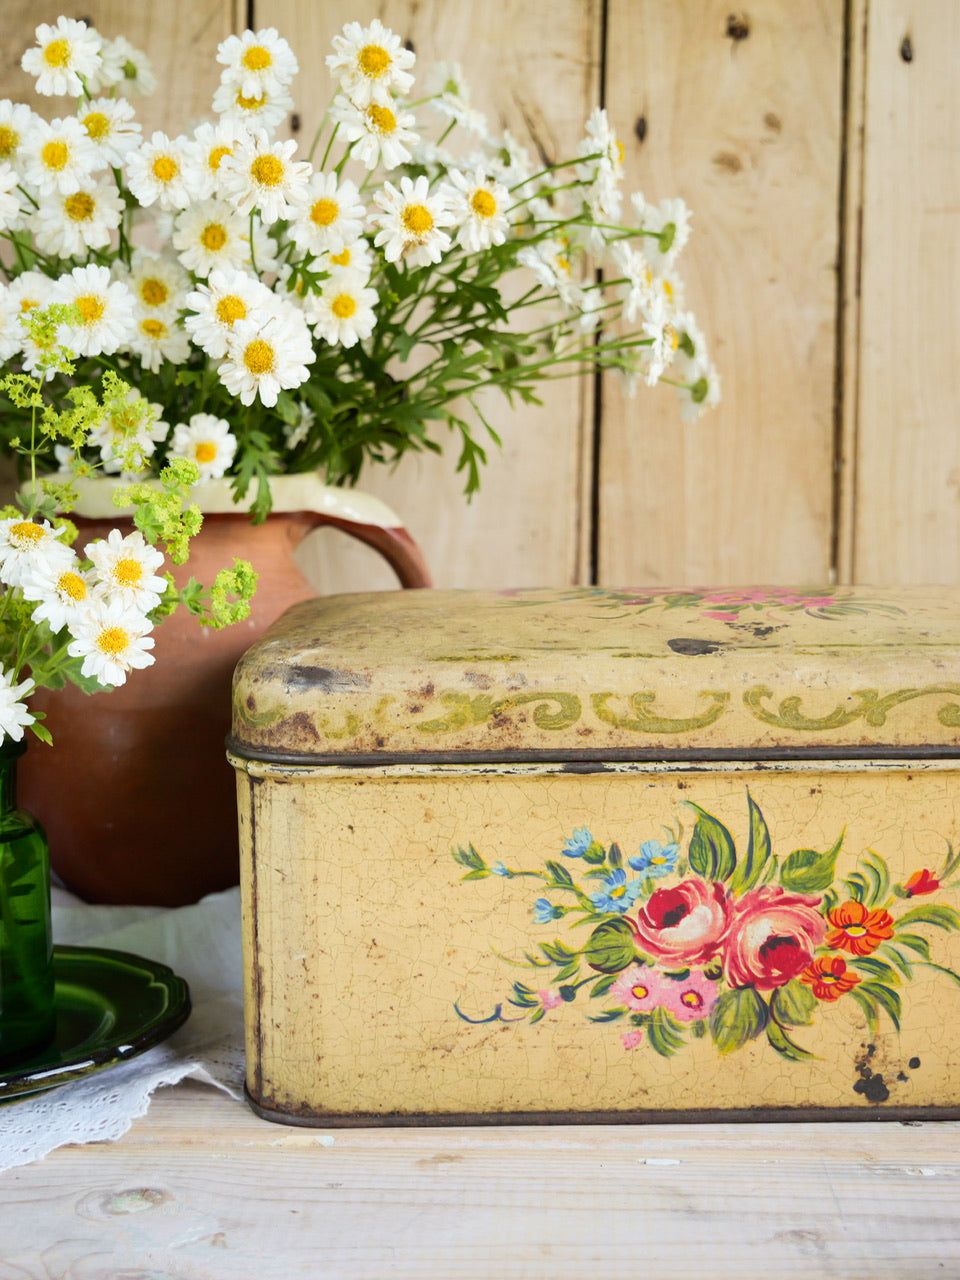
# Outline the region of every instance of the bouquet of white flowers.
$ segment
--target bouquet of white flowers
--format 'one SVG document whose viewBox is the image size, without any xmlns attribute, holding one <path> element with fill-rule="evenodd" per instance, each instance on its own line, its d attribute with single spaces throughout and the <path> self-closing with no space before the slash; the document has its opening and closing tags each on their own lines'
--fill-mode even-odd
<svg viewBox="0 0 960 1280">
<path fill-rule="evenodd" d="M 623 151 L 602 109 L 592 112 L 576 157 L 537 167 L 509 133 L 494 137 L 470 102 L 458 66 L 440 66 L 414 99 L 414 55 L 381 22 L 346 24 L 327 61 L 335 82 L 333 98 L 305 159 L 277 131 L 294 105 L 289 89 L 299 66 L 292 50 L 273 28 L 228 37 L 216 50 L 222 78 L 211 104 L 216 117 L 183 136 L 143 135 L 128 96 L 155 85 L 146 57 L 121 37 L 109 40 L 83 22 L 63 17 L 37 28 L 35 45 L 22 57 L 41 94 L 71 96 L 76 107 L 50 121 L 11 100 L 0 101 L 0 233 L 7 246 L 0 296 L 0 357 L 13 370 L 37 373 L 43 352 L 17 319 L 23 311 L 53 303 L 73 309 L 53 337 L 76 354 L 75 380 L 88 385 L 114 370 L 136 389 L 108 404 L 69 465 L 125 473 L 131 442 L 155 473 L 177 458 L 195 461 L 203 478 L 230 476 L 238 498 L 256 481 L 254 519 L 268 513 L 270 475 L 319 469 L 331 483 L 354 482 L 366 461 L 393 461 L 410 449 L 440 450 L 437 424 L 456 433 L 467 493 L 476 489 L 485 453 L 478 429 L 497 439 L 482 393 L 491 387 L 532 402 L 539 382 L 596 368 L 620 369 L 631 382 L 672 382 L 686 415 L 697 414 L 718 397 L 718 381 L 675 269 L 690 228 L 684 202 L 630 197 L 631 224 L 621 223 Z M 8 399 L 0 423 L 0 448 L 20 434 L 19 406 Z M 47 366 L 47 394 L 56 401 L 68 394 L 72 379 Z M 52 439 L 39 460 L 52 468 L 69 464 Z"/>
</svg>

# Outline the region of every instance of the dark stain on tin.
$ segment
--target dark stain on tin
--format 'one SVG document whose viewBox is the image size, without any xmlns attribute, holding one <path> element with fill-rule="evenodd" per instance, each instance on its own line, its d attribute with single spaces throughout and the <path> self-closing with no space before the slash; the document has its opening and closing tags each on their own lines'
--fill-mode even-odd
<svg viewBox="0 0 960 1280">
<path fill-rule="evenodd" d="M 739 42 L 748 38 L 750 34 L 749 22 L 745 14 L 730 14 L 727 19 L 725 32 L 726 36 L 735 42 Z"/>
<path fill-rule="evenodd" d="M 287 687 L 294 690 L 317 689 L 328 692 L 350 688 L 364 688 L 370 685 L 369 677 L 358 673 L 332 668 L 296 665 L 285 668 L 284 676 Z"/>
<path fill-rule="evenodd" d="M 853 1085 L 854 1091 L 865 1096 L 868 1101 L 878 1104 L 887 1101 L 890 1095 L 889 1089 L 881 1073 L 875 1073 L 868 1064 L 876 1052 L 876 1046 L 872 1044 L 867 1044 L 863 1056 L 855 1063 L 859 1078 Z"/>
<path fill-rule="evenodd" d="M 908 1065 L 910 1069 L 914 1070 L 918 1069 L 921 1065 L 921 1059 L 915 1056 L 910 1058 Z"/>
<path fill-rule="evenodd" d="M 698 638 L 691 638 L 682 637 L 669 639 L 666 645 L 674 652 L 683 656 L 701 656 L 715 653 L 721 651 L 723 647 L 723 642 L 709 641 Z"/>
<path fill-rule="evenodd" d="M 283 738 L 285 742 L 309 741 L 314 742 L 319 742 L 320 738 L 315 726 L 308 713 L 301 711 L 286 718 L 282 723 Z"/>
</svg>

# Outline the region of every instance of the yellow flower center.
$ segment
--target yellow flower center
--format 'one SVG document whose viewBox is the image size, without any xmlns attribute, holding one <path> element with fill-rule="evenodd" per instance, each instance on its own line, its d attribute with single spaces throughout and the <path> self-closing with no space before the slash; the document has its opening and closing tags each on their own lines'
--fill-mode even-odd
<svg viewBox="0 0 960 1280">
<path fill-rule="evenodd" d="M 614 144 L 616 151 L 618 161 L 622 164 L 625 157 L 625 150 L 623 145 L 619 139 L 615 139 Z"/>
<path fill-rule="evenodd" d="M 0 159 L 6 159 L 13 155 L 21 143 L 19 135 L 13 128 L 3 123 L 0 127 Z"/>
<path fill-rule="evenodd" d="M 626 889 L 626 885 L 618 885 L 611 890 L 610 896 L 615 897 L 624 896 Z"/>
<path fill-rule="evenodd" d="M 86 324 L 95 322 L 103 316 L 105 309 L 105 304 L 102 297 L 95 295 L 83 295 L 75 299 L 75 303 L 80 313 L 82 322 Z"/>
<path fill-rule="evenodd" d="M 497 202 L 490 192 L 482 188 L 476 190 L 471 197 L 470 202 L 471 208 L 480 218 L 492 218 L 497 211 Z"/>
<path fill-rule="evenodd" d="M 857 924 L 845 925 L 843 930 L 850 936 L 856 937 L 861 936 L 867 933 L 867 930 L 865 926 Z"/>
<path fill-rule="evenodd" d="M 245 347 L 243 359 L 247 368 L 253 375 L 261 375 L 271 370 L 274 363 L 274 349 L 270 344 L 262 339 L 255 339 Z"/>
<path fill-rule="evenodd" d="M 115 565 L 113 571 L 114 580 L 121 586 L 136 586 L 141 580 L 143 576 L 143 566 L 138 560 L 132 557 L 125 557 L 118 560 Z"/>
<path fill-rule="evenodd" d="M 216 308 L 217 318 L 223 323 L 230 326 L 237 320 L 245 317 L 247 313 L 246 305 L 239 296 L 227 294 L 218 301 Z"/>
<path fill-rule="evenodd" d="M 680 997 L 680 1003 L 689 1008 L 699 1009 L 704 1003 L 702 996 L 696 991 L 689 990 L 683 992 Z"/>
<path fill-rule="evenodd" d="M 39 305 L 39 298 L 24 297 L 21 299 L 20 308 L 21 312 L 24 313 Z"/>
<path fill-rule="evenodd" d="M 77 221 L 85 221 L 91 218 L 95 209 L 95 201 L 87 192 L 79 191 L 67 197 L 64 201 L 64 209 L 70 219 Z"/>
<path fill-rule="evenodd" d="M 227 239 L 227 232 L 221 223 L 209 223 L 204 228 L 201 234 L 201 242 L 206 249 L 214 252 L 222 249 Z"/>
<path fill-rule="evenodd" d="M 139 292 L 144 303 L 149 306 L 160 306 L 167 302 L 170 295 L 170 290 L 164 281 L 156 277 L 149 277 L 142 280 Z"/>
<path fill-rule="evenodd" d="M 36 543 L 43 539 L 44 531 L 41 527 L 32 521 L 21 521 L 11 526 L 10 535 L 18 541 L 28 543 Z"/>
<path fill-rule="evenodd" d="M 674 289 L 672 284 L 668 279 L 664 278 L 662 281 L 662 286 L 664 294 L 669 301 L 672 301 L 674 297 Z"/>
<path fill-rule="evenodd" d="M 342 293 L 336 296 L 331 304 L 331 311 L 339 318 L 344 319 L 349 317 L 354 314 L 357 308 L 356 300 L 348 294 Z"/>
<path fill-rule="evenodd" d="M 569 274 L 571 271 L 571 266 L 569 260 L 563 255 L 557 255 L 555 262 L 557 269 L 565 272 Z"/>
<path fill-rule="evenodd" d="M 195 458 L 198 463 L 207 463 L 213 461 L 217 455 L 217 447 L 215 443 L 211 441 L 201 441 L 196 444 L 194 450 Z"/>
<path fill-rule="evenodd" d="M 68 64 L 70 57 L 70 45 L 66 39 L 61 38 L 50 41 L 43 51 L 43 59 L 50 67 L 62 67 Z"/>
<path fill-rule="evenodd" d="M 139 327 L 142 333 L 149 338 L 156 340 L 162 337 L 167 333 L 168 327 L 164 322 L 155 318 L 147 318 L 142 320 Z"/>
<path fill-rule="evenodd" d="M 88 595 L 86 583 L 80 575 L 72 571 L 66 571 L 59 576 L 57 583 L 57 589 L 75 601 L 81 601 Z"/>
<path fill-rule="evenodd" d="M 434 220 L 428 208 L 422 204 L 409 204 L 404 207 L 401 216 L 401 220 L 405 228 L 414 235 L 422 236 L 434 228 Z"/>
<path fill-rule="evenodd" d="M 631 989 L 631 993 L 636 999 L 641 1000 L 647 997 L 650 989 L 641 983 L 636 983 Z"/>
<path fill-rule="evenodd" d="M 242 58 L 243 64 L 252 71 L 260 71 L 270 66 L 273 60 L 269 50 L 261 45 L 252 45 L 245 52 Z"/>
<path fill-rule="evenodd" d="M 827 985 L 833 984 L 839 980 L 839 976 L 830 971 L 826 971 L 818 975 L 818 980 Z"/>
<path fill-rule="evenodd" d="M 341 253 L 330 255 L 330 261 L 337 265 L 344 266 L 348 266 L 351 260 L 351 251 L 347 246 Z"/>
<path fill-rule="evenodd" d="M 371 104 L 366 109 L 365 113 L 372 128 L 376 131 L 383 134 L 393 133 L 397 126 L 396 117 L 390 109 L 376 104 Z"/>
<path fill-rule="evenodd" d="M 378 44 L 368 44 L 361 49 L 358 58 L 358 64 L 364 75 L 373 78 L 381 77 L 391 64 L 391 57 L 387 50 Z"/>
<path fill-rule="evenodd" d="M 266 100 L 266 95 L 261 95 L 256 97 L 243 95 L 239 91 L 236 98 L 237 105 L 246 110 L 257 110 L 265 104 Z"/>
<path fill-rule="evenodd" d="M 101 631 L 97 638 L 97 646 L 103 653 L 115 655 L 121 653 L 128 647 L 130 640 L 129 634 L 124 628 L 117 626 L 111 626 Z"/>
<path fill-rule="evenodd" d="M 41 151 L 41 160 L 47 168 L 55 170 L 61 169 L 67 164 L 69 157 L 69 150 L 66 143 L 59 139 L 55 139 L 45 143 Z"/>
<path fill-rule="evenodd" d="M 268 153 L 256 157 L 251 165 L 251 174 L 256 182 L 265 186 L 276 186 L 282 182 L 285 172 L 285 167 L 281 159 Z"/>
<path fill-rule="evenodd" d="M 335 221 L 339 213 L 339 206 L 335 200 L 326 197 L 322 197 L 312 204 L 310 212 L 311 220 L 319 226 L 329 226 Z"/>
<path fill-rule="evenodd" d="M 92 139 L 99 139 L 108 135 L 110 131 L 110 120 L 104 112 L 90 112 L 83 118 L 82 122 L 87 133 Z"/>
<path fill-rule="evenodd" d="M 168 154 L 161 154 L 156 157 L 152 165 L 152 172 L 157 179 L 162 182 L 168 182 L 174 179 L 179 172 L 179 166 L 175 158 Z"/>
<path fill-rule="evenodd" d="M 211 150 L 208 156 L 208 166 L 212 171 L 217 171 L 224 156 L 232 153 L 232 148 L 225 145 L 221 145 Z"/>
</svg>

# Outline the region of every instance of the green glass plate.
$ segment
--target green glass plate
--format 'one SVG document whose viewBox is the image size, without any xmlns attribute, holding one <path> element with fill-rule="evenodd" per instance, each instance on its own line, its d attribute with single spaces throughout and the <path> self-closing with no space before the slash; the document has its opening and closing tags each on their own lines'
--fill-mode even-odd
<svg viewBox="0 0 960 1280">
<path fill-rule="evenodd" d="M 135 1057 L 172 1034 L 188 1018 L 190 1007 L 188 985 L 164 964 L 124 952 L 75 946 L 54 946 L 56 1029 L 52 1043 L 23 1059 L 0 1066 L 0 1103 L 47 1090 Z"/>
</svg>

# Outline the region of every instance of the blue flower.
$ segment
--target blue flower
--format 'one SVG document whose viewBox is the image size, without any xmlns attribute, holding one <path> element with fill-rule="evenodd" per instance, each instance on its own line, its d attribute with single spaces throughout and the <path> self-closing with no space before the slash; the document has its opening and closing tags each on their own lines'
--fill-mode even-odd
<svg viewBox="0 0 960 1280">
<path fill-rule="evenodd" d="M 679 845 L 675 842 L 664 844 L 654 838 L 641 843 L 639 855 L 629 859 L 629 866 L 635 870 L 643 872 L 648 876 L 656 878 L 667 874 L 675 868 L 679 852 Z"/>
<path fill-rule="evenodd" d="M 590 901 L 597 910 L 624 913 L 642 893 L 642 883 L 638 878 L 627 882 L 626 873 L 622 868 L 616 868 L 604 880 L 604 888 L 590 895 Z"/>
<path fill-rule="evenodd" d="M 593 837 L 588 828 L 582 826 L 575 829 L 572 836 L 565 840 L 562 847 L 562 853 L 569 857 L 582 857 L 593 842 Z"/>
<path fill-rule="evenodd" d="M 548 923 L 563 916 L 565 912 L 563 907 L 555 904 L 545 897 L 536 899 L 532 909 L 533 918 L 536 923 Z"/>
<path fill-rule="evenodd" d="M 490 870 L 492 874 L 504 877 L 511 877 L 515 874 L 504 865 L 502 861 L 499 861 L 491 865 Z"/>
</svg>

